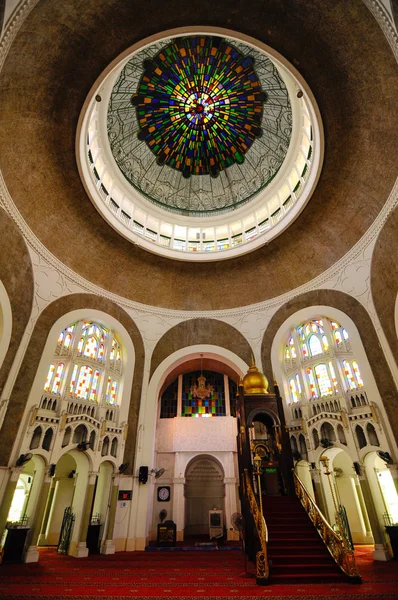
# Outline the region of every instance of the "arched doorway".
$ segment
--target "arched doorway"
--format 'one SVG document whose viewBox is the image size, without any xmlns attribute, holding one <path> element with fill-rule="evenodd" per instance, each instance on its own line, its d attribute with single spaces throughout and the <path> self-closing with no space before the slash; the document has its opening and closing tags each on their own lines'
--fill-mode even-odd
<svg viewBox="0 0 398 600">
<path fill-rule="evenodd" d="M 335 502 L 338 508 L 344 507 L 347 517 L 351 533 L 353 543 L 362 544 L 368 544 L 373 543 L 373 538 L 366 508 L 357 474 L 352 460 L 348 453 L 342 449 L 336 447 L 327 449 L 321 454 L 320 461 L 320 470 L 323 487 L 325 502 L 329 515 L 329 522 L 336 523 L 338 519 L 336 515 Z"/>
<path fill-rule="evenodd" d="M 190 537 L 200 535 L 208 535 L 209 531 L 209 511 L 213 509 L 222 510 L 225 514 L 225 496 L 224 473 L 223 469 L 220 463 L 210 456 L 201 455 L 191 460 L 186 469 L 185 478 L 184 494 L 186 501 L 186 513 L 184 537 Z"/>
</svg>

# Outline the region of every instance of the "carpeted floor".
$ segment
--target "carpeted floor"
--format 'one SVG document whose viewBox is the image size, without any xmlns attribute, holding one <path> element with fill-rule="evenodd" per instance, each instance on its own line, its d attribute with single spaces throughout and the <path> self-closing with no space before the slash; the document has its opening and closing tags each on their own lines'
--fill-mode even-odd
<svg viewBox="0 0 398 600">
<path fill-rule="evenodd" d="M 245 573 L 244 558 L 240 552 L 148 552 L 120 553 L 108 556 L 94 556 L 82 559 L 60 556 L 53 550 L 42 550 L 39 563 L 11 565 L 4 564 L 0 566 L 0 597 L 12 600 L 93 600 L 98 597 L 107 600 L 174 598 L 202 598 L 209 600 L 232 598 L 248 600 L 262 598 L 276 598 L 280 600 L 319 600 L 398 600 L 398 561 L 374 562 L 372 558 L 372 546 L 358 548 L 356 552 L 359 568 L 364 582 L 359 585 L 348 583 L 326 584 L 278 584 L 261 587 L 256 585 L 253 575 Z"/>
</svg>

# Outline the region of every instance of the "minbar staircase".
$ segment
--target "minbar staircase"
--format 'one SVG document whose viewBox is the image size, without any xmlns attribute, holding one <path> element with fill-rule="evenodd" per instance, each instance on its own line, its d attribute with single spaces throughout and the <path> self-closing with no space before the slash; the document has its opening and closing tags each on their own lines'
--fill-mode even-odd
<svg viewBox="0 0 398 600">
<path fill-rule="evenodd" d="M 324 583 L 347 581 L 347 578 L 334 561 L 301 504 L 298 498 L 291 496 L 263 496 L 263 511 L 268 530 L 268 558 L 270 565 L 270 583 Z"/>
</svg>

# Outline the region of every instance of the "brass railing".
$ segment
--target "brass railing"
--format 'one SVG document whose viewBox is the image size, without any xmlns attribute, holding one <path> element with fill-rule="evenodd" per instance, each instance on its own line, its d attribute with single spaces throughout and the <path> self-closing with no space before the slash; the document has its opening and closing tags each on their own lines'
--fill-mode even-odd
<svg viewBox="0 0 398 600">
<path fill-rule="evenodd" d="M 293 471 L 295 488 L 296 494 L 329 551 L 336 563 L 347 576 L 360 582 L 361 578 L 358 571 L 353 551 L 345 538 L 334 530 L 327 521 L 314 501 L 308 493 L 302 482 L 295 472 Z"/>
<path fill-rule="evenodd" d="M 259 508 L 254 492 L 253 492 L 251 480 L 247 469 L 245 469 L 245 482 L 247 495 L 249 502 L 251 511 L 257 531 L 261 547 L 261 549 L 256 554 L 256 577 L 257 583 L 266 583 L 269 576 L 269 567 L 267 553 L 268 531 L 264 517 Z"/>
</svg>

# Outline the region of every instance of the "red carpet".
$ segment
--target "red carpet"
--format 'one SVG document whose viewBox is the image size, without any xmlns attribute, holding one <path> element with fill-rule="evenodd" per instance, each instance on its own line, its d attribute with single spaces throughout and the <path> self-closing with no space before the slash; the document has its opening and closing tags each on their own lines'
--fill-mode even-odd
<svg viewBox="0 0 398 600">
<path fill-rule="evenodd" d="M 146 552 L 124 553 L 108 556 L 94 556 L 82 559 L 60 556 L 53 550 L 42 550 L 39 564 L 0 565 L 0 597 L 12 600 L 93 600 L 100 597 L 104 600 L 158 598 L 204 598 L 208 600 L 231 598 L 248 600 L 267 597 L 282 600 L 314 600 L 320 598 L 324 600 L 398 600 L 398 561 L 372 562 L 372 547 L 364 547 L 357 550 L 358 563 L 364 584 L 358 585 L 348 583 L 318 584 L 276 584 L 262 587 L 256 586 L 253 576 L 245 573 L 243 555 L 239 552 Z"/>
</svg>

